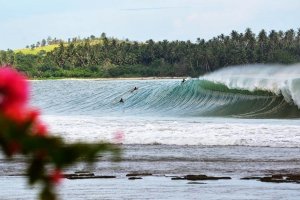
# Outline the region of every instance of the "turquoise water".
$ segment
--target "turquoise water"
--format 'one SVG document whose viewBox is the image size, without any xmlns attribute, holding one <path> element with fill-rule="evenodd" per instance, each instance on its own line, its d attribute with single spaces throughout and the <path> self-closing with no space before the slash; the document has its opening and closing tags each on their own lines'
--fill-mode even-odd
<svg viewBox="0 0 300 200">
<path fill-rule="evenodd" d="M 300 66 L 262 66 L 257 65 L 246 67 L 230 68 L 194 79 L 187 79 L 183 84 L 181 79 L 125 80 L 55 80 L 31 81 L 32 89 L 32 97 L 31 104 L 41 108 L 43 120 L 48 124 L 52 134 L 62 136 L 67 142 L 78 141 L 86 141 L 90 142 L 102 140 L 113 141 L 115 132 L 123 132 L 123 161 L 119 163 L 112 163 L 105 157 L 97 161 L 93 167 L 81 163 L 65 171 L 72 172 L 79 170 L 89 170 L 102 175 L 116 175 L 118 179 L 106 180 L 79 180 L 75 181 L 65 180 L 59 190 L 62 199 L 197 199 L 208 199 L 299 199 L 299 184 L 288 183 L 282 184 L 263 183 L 256 181 L 243 181 L 239 179 L 245 176 L 262 176 L 277 173 L 299 173 L 300 159 Z M 36 190 L 27 190 L 24 185 L 24 180 L 21 176 L 13 177 L 9 175 L 23 174 L 24 161 L 21 157 L 8 164 L 0 164 L 0 199 L 17 199 L 32 198 Z M 185 175 L 187 174 L 202 174 L 224 176 L 231 176 L 233 180 L 207 182 L 203 185 L 191 185 L 184 181 L 174 182 L 164 175 Z M 124 175 L 131 172 L 148 172 L 156 175 L 131 182 Z M 10 189 L 11 183 L 15 183 L 14 190 Z M 18 194 L 12 194 L 15 189 L 19 190 Z"/>
<path fill-rule="evenodd" d="M 127 80 L 56 80 L 32 81 L 32 104 L 42 109 L 44 119 L 50 126 L 50 130 L 55 134 L 59 134 L 70 141 L 79 140 L 89 141 L 100 140 L 111 140 L 115 131 L 123 131 L 125 136 L 123 144 L 152 144 L 217 146 L 221 145 L 287 147 L 300 147 L 300 69 L 299 65 L 291 66 L 264 66 L 264 70 L 260 72 L 261 66 L 255 66 L 229 68 L 200 77 L 192 79 L 188 78 L 184 83 L 179 79 Z"/>
<path fill-rule="evenodd" d="M 190 79 L 182 84 L 180 80 L 130 80 L 108 81 L 86 80 L 68 80 L 42 81 L 32 82 L 34 90 L 33 100 L 32 104 L 43 108 L 46 114 L 61 115 L 113 116 L 118 116 L 122 115 L 131 116 L 183 117 L 223 117 L 246 118 L 275 118 L 279 119 L 290 118 L 300 118 L 300 111 L 295 103 L 287 101 L 282 94 L 276 94 L 269 91 L 258 90 L 250 91 L 243 89 L 231 89 L 220 83 L 215 83 L 210 81 L 195 79 Z M 134 86 L 139 89 L 133 90 Z M 123 103 L 118 102 L 122 99 Z"/>
</svg>

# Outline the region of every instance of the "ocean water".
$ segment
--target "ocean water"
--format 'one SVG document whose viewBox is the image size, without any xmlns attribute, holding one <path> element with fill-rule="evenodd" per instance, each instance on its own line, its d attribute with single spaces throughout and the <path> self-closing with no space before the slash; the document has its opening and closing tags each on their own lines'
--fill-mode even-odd
<svg viewBox="0 0 300 200">
<path fill-rule="evenodd" d="M 195 79 L 188 79 L 183 83 L 178 79 L 130 80 L 57 80 L 35 81 L 31 82 L 32 88 L 32 104 L 42 109 L 44 119 L 50 126 L 51 131 L 64 137 L 69 141 L 80 140 L 90 141 L 99 140 L 107 140 L 111 141 L 115 132 L 121 130 L 124 134 L 123 144 L 148 144 L 215 146 L 242 146 L 265 147 L 300 147 L 300 65 L 286 66 L 264 66 L 254 65 L 227 68 Z M 135 86 L 138 90 L 132 90 Z M 125 102 L 119 102 L 121 98 Z"/>
<path fill-rule="evenodd" d="M 120 163 L 111 163 L 108 158 L 104 157 L 92 166 L 87 166 L 81 163 L 69 169 L 69 172 L 88 169 L 98 174 L 118 176 L 116 180 L 70 181 L 64 182 L 60 193 L 63 199 L 97 198 L 112 199 L 198 199 L 200 191 L 204 199 L 296 199 L 300 194 L 300 185 L 288 183 L 278 185 L 271 183 L 262 183 L 255 181 L 246 182 L 238 180 L 245 176 L 261 176 L 276 173 L 300 173 L 300 65 L 285 66 L 275 65 L 252 65 L 226 68 L 198 78 L 189 78 L 184 82 L 180 79 L 112 80 L 53 80 L 31 81 L 32 94 L 31 105 L 41 108 L 43 120 L 47 123 L 52 134 L 62 136 L 67 142 L 80 141 L 92 142 L 102 140 L 114 142 L 114 134 L 122 132 L 124 136 L 122 141 L 123 159 Z M 166 175 L 185 175 L 187 174 L 200 174 L 230 176 L 234 180 L 228 181 L 208 182 L 204 185 L 189 185 L 185 182 L 173 182 Z M 18 158 L 15 162 L 0 165 L 0 177 L 4 184 L 16 179 L 21 189 L 29 198 L 32 193 L 26 191 L 20 177 L 5 177 L 21 173 L 24 165 L 22 158 Z M 156 175 L 129 184 L 125 176 L 128 172 L 148 172 Z M 3 192 L 2 197 L 7 197 L 7 193 Z M 101 187 L 101 195 L 96 191 Z M 19 199 L 16 196 L 8 199 Z"/>
</svg>

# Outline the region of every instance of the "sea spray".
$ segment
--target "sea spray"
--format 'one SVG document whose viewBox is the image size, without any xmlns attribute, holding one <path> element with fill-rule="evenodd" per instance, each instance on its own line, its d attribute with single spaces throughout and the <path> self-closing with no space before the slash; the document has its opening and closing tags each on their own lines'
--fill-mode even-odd
<svg viewBox="0 0 300 200">
<path fill-rule="evenodd" d="M 277 95 L 283 95 L 284 99 L 288 102 L 293 103 L 300 108 L 300 64 L 292 65 L 288 66 L 280 65 L 268 65 L 259 64 L 255 65 L 251 65 L 228 67 L 204 76 L 199 78 L 201 80 L 207 80 L 212 81 L 215 83 L 221 83 L 225 84 L 228 88 L 235 89 L 240 89 L 252 91 L 261 90 L 265 91 L 269 91 Z"/>
</svg>

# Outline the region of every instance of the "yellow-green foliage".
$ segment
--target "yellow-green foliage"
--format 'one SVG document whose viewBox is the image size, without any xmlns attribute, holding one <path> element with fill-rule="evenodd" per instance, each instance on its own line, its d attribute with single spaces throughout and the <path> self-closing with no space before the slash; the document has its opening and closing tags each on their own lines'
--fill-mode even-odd
<svg viewBox="0 0 300 200">
<path fill-rule="evenodd" d="M 15 53 L 32 54 L 35 55 L 39 53 L 41 51 L 50 52 L 54 50 L 55 48 L 59 47 L 59 44 L 51 44 L 53 45 L 48 45 L 41 47 L 37 47 L 33 49 L 29 48 L 26 48 L 14 50 Z M 93 40 L 89 42 L 91 46 L 92 45 L 101 44 L 103 43 L 101 39 L 96 39 L 98 40 Z M 80 41 L 75 44 L 75 45 L 82 44 L 85 42 Z M 69 45 L 65 43 L 64 46 L 65 46 Z"/>
<path fill-rule="evenodd" d="M 16 53 L 22 53 L 28 55 L 26 54 L 31 54 L 35 55 L 39 53 L 41 51 L 50 52 L 54 50 L 55 48 L 59 47 L 59 44 L 51 44 L 53 45 L 48 45 L 41 47 L 37 47 L 33 49 L 29 48 L 19 49 L 13 51 Z M 93 39 L 95 40 L 90 40 L 89 43 L 90 45 L 103 44 L 103 39 Z M 75 45 L 80 45 L 84 44 L 85 41 L 82 40 L 75 43 Z M 117 43 L 124 42 L 124 41 L 116 39 Z M 68 43 L 64 43 L 65 48 L 67 45 L 68 47 Z M 128 43 L 130 43 L 129 41 Z"/>
<path fill-rule="evenodd" d="M 56 44 L 52 44 L 54 45 L 49 45 L 41 47 L 39 47 L 32 49 L 28 48 L 20 49 L 15 50 L 15 53 L 32 54 L 36 55 L 37 54 L 41 51 L 43 50 L 47 52 L 53 51 L 53 50 L 60 45 Z"/>
</svg>

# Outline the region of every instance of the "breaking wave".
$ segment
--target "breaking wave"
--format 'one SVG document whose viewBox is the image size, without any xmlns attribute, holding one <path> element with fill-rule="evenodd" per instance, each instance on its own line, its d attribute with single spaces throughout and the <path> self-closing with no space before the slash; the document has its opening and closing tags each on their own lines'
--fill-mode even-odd
<svg viewBox="0 0 300 200">
<path fill-rule="evenodd" d="M 180 117 L 191 116 L 213 116 L 247 118 L 300 118 L 300 65 L 285 66 L 277 65 L 251 65 L 243 66 L 229 67 L 200 77 L 196 79 L 188 79 L 183 83 L 179 79 L 159 80 L 118 80 L 108 81 L 86 80 L 63 80 L 32 82 L 33 88 L 33 104 L 41 107 L 49 114 L 59 114 L 94 115 L 98 116 L 105 115 L 156 115 Z M 119 102 L 121 98 L 125 101 L 123 103 Z M 138 86 L 137 90 L 131 89 Z"/>
</svg>

